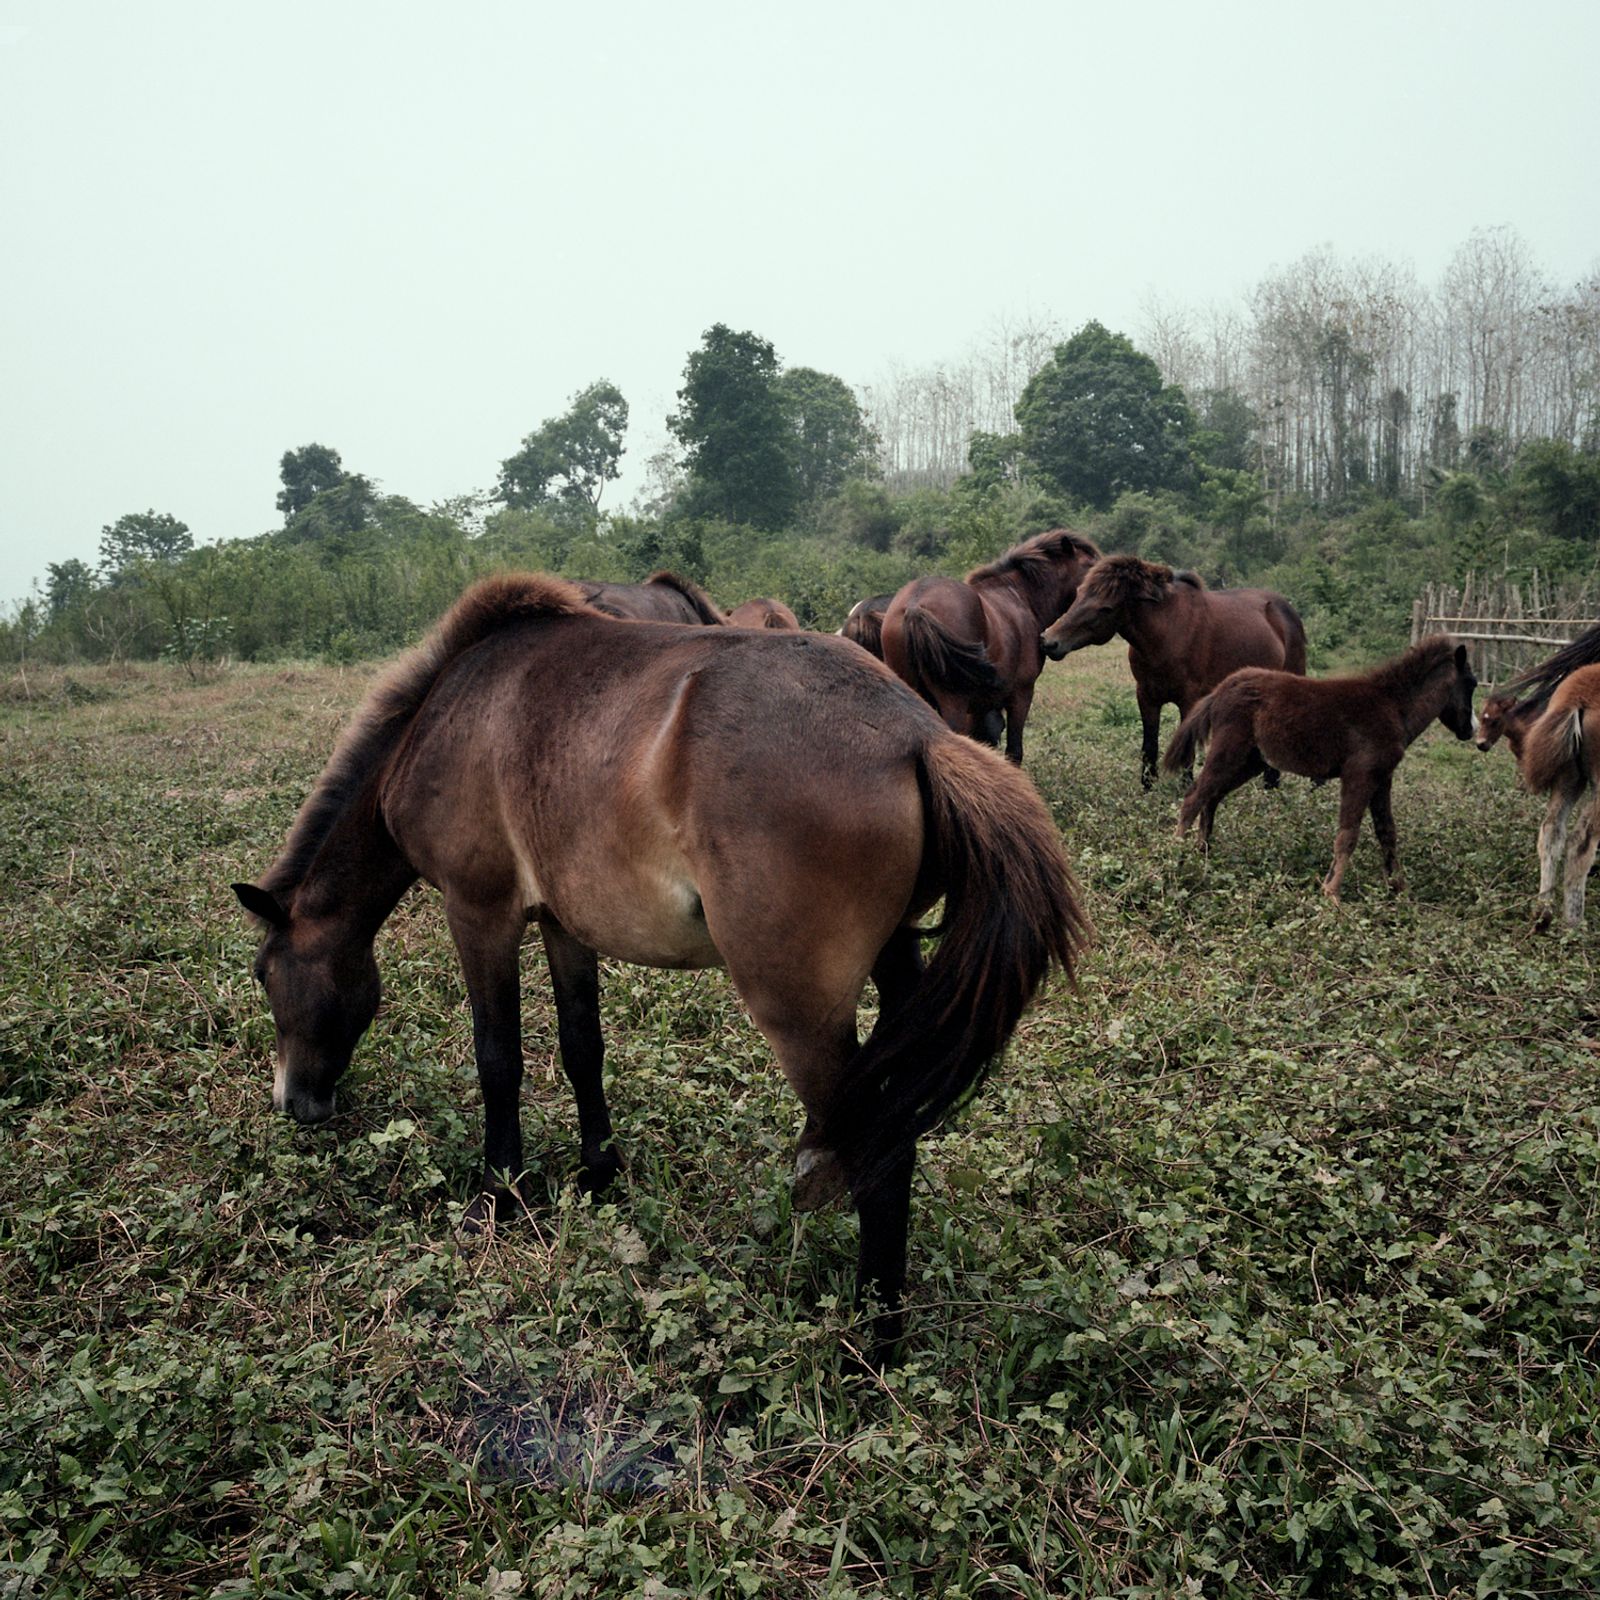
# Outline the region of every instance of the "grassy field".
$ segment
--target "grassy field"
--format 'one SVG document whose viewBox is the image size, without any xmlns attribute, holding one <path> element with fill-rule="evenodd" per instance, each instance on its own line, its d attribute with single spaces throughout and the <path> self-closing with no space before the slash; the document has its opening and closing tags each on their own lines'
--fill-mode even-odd
<svg viewBox="0 0 1600 1600">
<path fill-rule="evenodd" d="M 241 670 L 202 684 L 153 668 L 33 674 L 0 682 L 0 812 L 5 926 L 0 1011 L 0 1595 L 902 1596 L 1573 1595 L 1600 1591 L 1596 1230 L 1600 1129 L 1594 934 L 1531 936 L 1536 804 L 1513 789 L 1511 763 L 1432 731 L 1399 769 L 1395 803 L 1410 894 L 1391 902 L 1366 835 L 1338 911 L 1321 903 L 1337 792 L 1295 780 L 1227 802 L 1209 864 L 1171 839 L 1176 788 L 1139 791 L 1133 698 L 1118 651 L 1099 650 L 1047 670 L 1027 760 L 1076 859 L 1099 933 L 1078 992 L 1050 990 L 978 1103 L 925 1148 L 914 1204 L 909 1337 L 904 1365 L 881 1380 L 852 1375 L 844 1361 L 854 1217 L 790 1215 L 787 1189 L 798 1111 L 722 977 L 609 968 L 605 991 L 612 1104 L 630 1170 L 609 1204 L 581 1201 L 569 1182 L 577 1139 L 539 953 L 528 951 L 526 1134 L 545 1199 L 483 1247 L 461 1249 L 453 1229 L 474 1180 L 481 1128 L 467 1016 L 437 901 L 414 892 L 379 942 L 388 996 L 325 1130 L 298 1131 L 269 1113 L 271 1022 L 248 973 L 254 940 L 225 886 L 266 866 L 368 675 L 320 668 Z"/>
</svg>

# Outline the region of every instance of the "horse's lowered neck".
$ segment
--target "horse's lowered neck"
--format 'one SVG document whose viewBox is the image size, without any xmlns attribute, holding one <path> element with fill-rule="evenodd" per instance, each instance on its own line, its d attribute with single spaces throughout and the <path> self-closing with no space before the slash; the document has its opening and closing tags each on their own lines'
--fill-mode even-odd
<svg viewBox="0 0 1600 1600">
<path fill-rule="evenodd" d="M 370 943 L 419 874 L 401 855 L 379 813 L 374 798 L 364 794 L 352 802 L 326 836 L 293 892 L 295 914 L 312 915 L 346 931 L 349 938 Z"/>
<path fill-rule="evenodd" d="M 1402 698 L 1401 719 L 1405 734 L 1405 742 L 1409 745 L 1439 716 L 1448 702 L 1455 680 L 1453 665 L 1446 663 L 1429 676 L 1419 692 L 1408 700 Z"/>
</svg>

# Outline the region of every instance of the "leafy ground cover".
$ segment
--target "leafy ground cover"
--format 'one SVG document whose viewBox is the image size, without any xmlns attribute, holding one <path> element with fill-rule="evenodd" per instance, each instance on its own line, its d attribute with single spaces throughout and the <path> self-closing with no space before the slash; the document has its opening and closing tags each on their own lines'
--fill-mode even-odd
<svg viewBox="0 0 1600 1600">
<path fill-rule="evenodd" d="M 1595 1218 L 1600 1141 L 1593 933 L 1540 939 L 1528 933 L 1536 805 L 1514 790 L 1510 763 L 1434 733 L 1401 766 L 1395 796 L 1410 895 L 1388 900 L 1367 838 L 1340 911 L 1320 903 L 1337 794 L 1295 780 L 1227 802 L 1209 863 L 1171 839 L 1176 788 L 1140 793 L 1132 694 L 1116 652 L 1096 651 L 1046 672 L 1027 763 L 1063 827 L 1099 928 L 1078 994 L 1056 986 L 1033 1011 L 984 1096 L 925 1150 L 914 1207 L 911 1330 L 903 1366 L 876 1380 L 843 1362 L 854 1218 L 791 1215 L 786 1187 L 798 1113 L 721 974 L 606 973 L 611 1096 L 629 1173 L 609 1204 L 581 1201 L 568 1182 L 577 1142 L 538 951 L 526 959 L 528 1144 L 545 1197 L 483 1247 L 461 1249 L 453 1231 L 475 1174 L 479 1121 L 467 1016 L 438 905 L 410 896 L 379 945 L 388 997 L 327 1130 L 298 1132 L 269 1113 L 271 1022 L 248 977 L 252 940 L 225 887 L 267 863 L 368 675 L 326 668 L 246 669 L 197 684 L 156 667 L 36 674 L 0 683 L 0 906 L 0 1595 L 939 1596 L 1572 1595 L 1600 1587 Z"/>
</svg>

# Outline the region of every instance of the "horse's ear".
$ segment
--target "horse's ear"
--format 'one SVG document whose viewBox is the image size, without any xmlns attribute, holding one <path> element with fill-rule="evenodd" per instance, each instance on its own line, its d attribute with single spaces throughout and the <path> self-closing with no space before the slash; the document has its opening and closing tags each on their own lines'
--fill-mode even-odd
<svg viewBox="0 0 1600 1600">
<path fill-rule="evenodd" d="M 247 912 L 274 927 L 283 928 L 289 924 L 289 913 L 272 893 L 252 884 L 235 882 L 230 886 Z"/>
<path fill-rule="evenodd" d="M 1455 648 L 1454 657 L 1455 665 L 1458 672 L 1464 672 L 1467 667 L 1467 648 L 1465 644 L 1458 643 Z"/>
</svg>

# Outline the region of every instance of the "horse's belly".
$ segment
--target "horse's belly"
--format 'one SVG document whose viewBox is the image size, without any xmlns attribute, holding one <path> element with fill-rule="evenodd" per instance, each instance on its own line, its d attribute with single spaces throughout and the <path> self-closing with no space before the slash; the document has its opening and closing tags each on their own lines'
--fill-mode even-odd
<svg viewBox="0 0 1600 1600">
<path fill-rule="evenodd" d="M 694 883 L 675 873 L 634 872 L 604 885 L 581 886 L 578 893 L 545 902 L 569 932 L 604 955 L 633 964 L 666 968 L 698 968 L 722 965 L 722 958 L 710 936 Z"/>
</svg>

